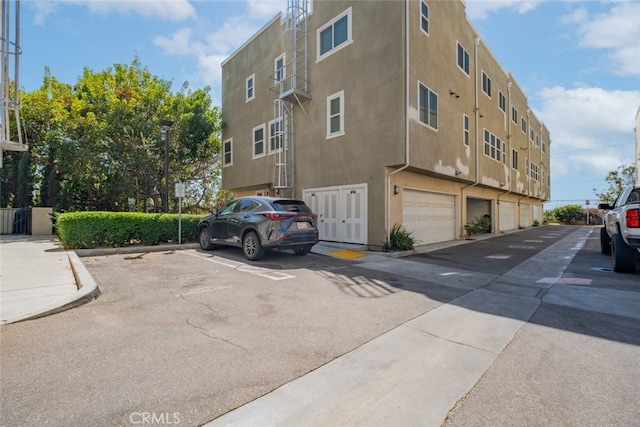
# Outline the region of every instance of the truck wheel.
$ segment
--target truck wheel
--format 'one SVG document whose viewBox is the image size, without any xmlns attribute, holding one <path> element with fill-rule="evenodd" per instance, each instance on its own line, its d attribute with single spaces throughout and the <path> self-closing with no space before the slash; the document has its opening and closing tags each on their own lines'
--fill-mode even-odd
<svg viewBox="0 0 640 427">
<path fill-rule="evenodd" d="M 251 261 L 256 261 L 262 259 L 264 255 L 264 249 L 261 244 L 258 235 L 254 231 L 250 231 L 244 237 L 242 246 L 243 252 L 246 258 Z"/>
<path fill-rule="evenodd" d="M 600 231 L 600 237 L 601 253 L 607 255 L 611 255 L 611 239 L 608 234 L 605 227 L 602 227 Z"/>
<path fill-rule="evenodd" d="M 626 245 L 620 233 L 613 234 L 612 243 L 612 260 L 613 270 L 616 272 L 631 273 L 635 273 L 636 269 L 636 262 L 637 250 Z"/>
</svg>

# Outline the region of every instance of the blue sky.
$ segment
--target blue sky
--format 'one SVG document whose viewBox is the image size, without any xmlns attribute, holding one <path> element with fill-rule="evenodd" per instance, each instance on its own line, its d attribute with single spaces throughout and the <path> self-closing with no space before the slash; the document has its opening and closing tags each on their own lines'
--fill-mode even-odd
<svg viewBox="0 0 640 427">
<path fill-rule="evenodd" d="M 503 68 L 511 72 L 528 97 L 531 108 L 551 132 L 551 201 L 545 205 L 546 209 L 568 204 L 596 203 L 593 189 L 606 190 L 605 175 L 620 166 L 633 164 L 635 149 L 635 117 L 640 105 L 640 1 L 552 1 L 542 0 L 520 1 L 487 1 L 467 0 L 467 15 Z M 286 9 L 287 0 L 231 0 L 227 1 L 159 0 L 23 0 L 21 20 L 22 47 L 20 85 L 29 92 L 42 85 L 45 66 L 59 80 L 74 84 L 85 68 L 101 71 L 118 63 L 130 64 L 136 56 L 155 75 L 174 82 L 173 90 L 178 90 L 186 80 L 193 89 L 210 86 L 214 104 L 220 103 L 220 63 L 278 13 Z"/>
</svg>

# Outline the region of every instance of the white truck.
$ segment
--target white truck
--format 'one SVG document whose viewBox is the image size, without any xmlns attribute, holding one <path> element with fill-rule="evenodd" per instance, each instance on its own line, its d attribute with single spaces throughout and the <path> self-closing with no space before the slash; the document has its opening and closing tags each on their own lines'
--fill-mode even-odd
<svg viewBox="0 0 640 427">
<path fill-rule="evenodd" d="M 607 203 L 599 204 L 598 208 L 606 211 L 603 220 L 603 225 L 600 236 L 601 250 L 603 254 L 612 255 L 612 265 L 615 272 L 635 273 L 640 259 L 640 185 L 627 187 L 618 197 L 612 206 Z"/>
</svg>

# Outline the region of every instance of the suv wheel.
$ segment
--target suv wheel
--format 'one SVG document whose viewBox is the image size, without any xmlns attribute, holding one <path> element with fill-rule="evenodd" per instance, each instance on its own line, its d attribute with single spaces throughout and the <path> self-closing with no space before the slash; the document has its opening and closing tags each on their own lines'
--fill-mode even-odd
<svg viewBox="0 0 640 427">
<path fill-rule="evenodd" d="M 264 255 L 264 250 L 257 235 L 254 231 L 250 231 L 244 237 L 242 246 L 243 252 L 246 258 L 251 261 L 256 261 L 262 259 Z"/>
<path fill-rule="evenodd" d="M 312 246 L 310 245 L 305 245 L 307 246 L 298 247 L 294 249 L 294 253 L 297 255 L 303 256 L 309 254 L 312 248 Z"/>
<path fill-rule="evenodd" d="M 206 250 L 207 251 L 213 249 L 213 244 L 212 246 L 211 239 L 209 230 L 206 226 L 202 228 L 201 227 L 199 234 L 199 243 L 202 250 Z"/>
</svg>

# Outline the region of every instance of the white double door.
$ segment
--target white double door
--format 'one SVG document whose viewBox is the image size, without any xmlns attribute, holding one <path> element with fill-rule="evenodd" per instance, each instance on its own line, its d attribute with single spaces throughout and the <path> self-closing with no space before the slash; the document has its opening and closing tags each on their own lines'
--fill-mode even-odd
<svg viewBox="0 0 640 427">
<path fill-rule="evenodd" d="M 360 244 L 366 244 L 367 228 L 367 184 L 333 187 L 303 190 L 303 199 L 318 216 L 318 227 L 320 240 Z"/>
</svg>

